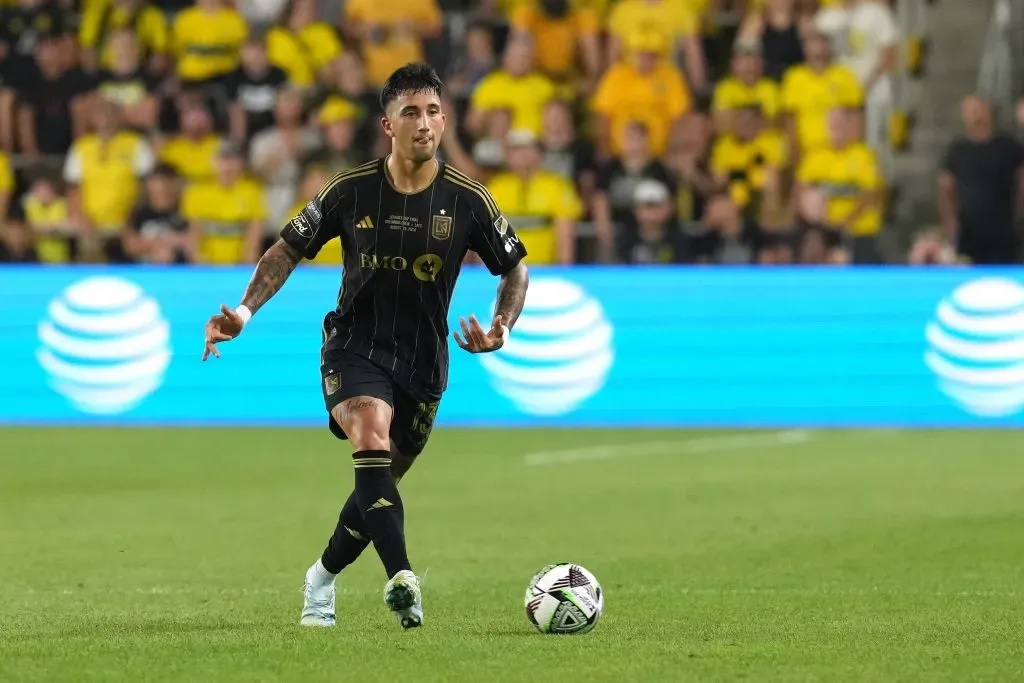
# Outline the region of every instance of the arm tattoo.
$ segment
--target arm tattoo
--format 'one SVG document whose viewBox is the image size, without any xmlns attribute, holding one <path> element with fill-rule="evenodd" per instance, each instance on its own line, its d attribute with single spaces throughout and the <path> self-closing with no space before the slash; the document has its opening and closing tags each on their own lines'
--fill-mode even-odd
<svg viewBox="0 0 1024 683">
<path fill-rule="evenodd" d="M 501 315 L 505 325 L 511 330 L 522 311 L 525 301 L 529 278 L 526 266 L 521 262 L 513 269 L 502 276 L 497 292 L 497 301 L 495 309 L 495 316 Z"/>
<path fill-rule="evenodd" d="M 275 294 L 279 291 L 291 273 L 302 259 L 302 255 L 292 247 L 282 240 L 278 240 L 275 244 L 268 249 L 258 263 L 245 291 L 242 302 L 253 314 Z"/>
</svg>

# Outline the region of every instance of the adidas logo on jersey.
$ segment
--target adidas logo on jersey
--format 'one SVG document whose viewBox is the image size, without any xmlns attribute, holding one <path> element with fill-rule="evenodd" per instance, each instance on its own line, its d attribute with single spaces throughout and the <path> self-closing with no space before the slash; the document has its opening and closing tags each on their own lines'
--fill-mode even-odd
<svg viewBox="0 0 1024 683">
<path fill-rule="evenodd" d="M 381 498 L 371 505 L 371 509 L 380 509 L 385 507 L 389 507 L 393 505 L 392 503 L 384 498 Z"/>
<path fill-rule="evenodd" d="M 360 229 L 373 229 L 374 225 L 370 217 L 366 215 L 366 217 L 357 223 L 356 227 Z"/>
</svg>

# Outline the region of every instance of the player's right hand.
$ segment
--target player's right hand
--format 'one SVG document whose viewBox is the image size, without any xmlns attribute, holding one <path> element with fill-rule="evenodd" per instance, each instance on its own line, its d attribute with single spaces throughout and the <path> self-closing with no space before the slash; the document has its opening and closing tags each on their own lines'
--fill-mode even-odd
<svg viewBox="0 0 1024 683">
<path fill-rule="evenodd" d="M 244 324 L 240 315 L 235 311 L 222 304 L 220 314 L 212 316 L 205 326 L 205 346 L 201 361 L 206 360 L 211 353 L 219 359 L 220 354 L 216 347 L 217 343 L 234 339 L 241 333 Z"/>
</svg>

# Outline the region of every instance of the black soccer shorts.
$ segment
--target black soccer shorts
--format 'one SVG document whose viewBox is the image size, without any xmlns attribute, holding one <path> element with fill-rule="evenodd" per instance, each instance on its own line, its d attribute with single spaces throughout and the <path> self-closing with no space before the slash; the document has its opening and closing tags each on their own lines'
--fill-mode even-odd
<svg viewBox="0 0 1024 683">
<path fill-rule="evenodd" d="M 358 354 L 339 349 L 329 349 L 325 352 L 321 369 L 321 386 L 328 415 L 328 424 L 331 431 L 338 439 L 347 440 L 347 435 L 331 414 L 332 409 L 347 399 L 359 396 L 368 396 L 385 401 L 393 408 L 393 414 L 390 429 L 390 437 L 401 454 L 413 458 L 421 453 L 429 438 L 441 396 L 415 397 L 404 387 L 395 382 L 391 374 L 378 365 Z"/>
</svg>

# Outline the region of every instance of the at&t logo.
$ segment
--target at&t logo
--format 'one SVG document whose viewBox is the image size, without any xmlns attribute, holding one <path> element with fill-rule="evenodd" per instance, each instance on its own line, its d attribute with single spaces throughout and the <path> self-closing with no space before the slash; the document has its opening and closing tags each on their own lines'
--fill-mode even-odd
<svg viewBox="0 0 1024 683">
<path fill-rule="evenodd" d="M 169 345 L 169 326 L 162 316 L 157 302 L 130 281 L 112 277 L 90 277 L 70 286 L 48 304 L 47 318 L 38 325 L 40 347 L 37 352 L 38 361 L 49 377 L 51 386 L 81 412 L 100 415 L 115 415 L 131 409 L 160 386 L 171 357 Z"/>
<path fill-rule="evenodd" d="M 994 418 L 1012 415 L 1024 408 L 1024 287 L 1012 280 L 1001 278 L 981 278 L 962 285 L 940 302 L 933 321 L 926 328 L 928 348 L 925 354 L 925 363 L 938 376 L 940 389 L 968 412 L 976 416 Z"/>
<path fill-rule="evenodd" d="M 524 413 L 541 416 L 557 416 L 571 411 L 602 388 L 614 361 L 613 331 L 599 302 L 574 283 L 556 278 L 538 278 L 531 282 L 524 309 L 510 338 L 498 353 L 480 355 L 482 364 L 492 377 L 495 390 L 509 399 Z"/>
</svg>

